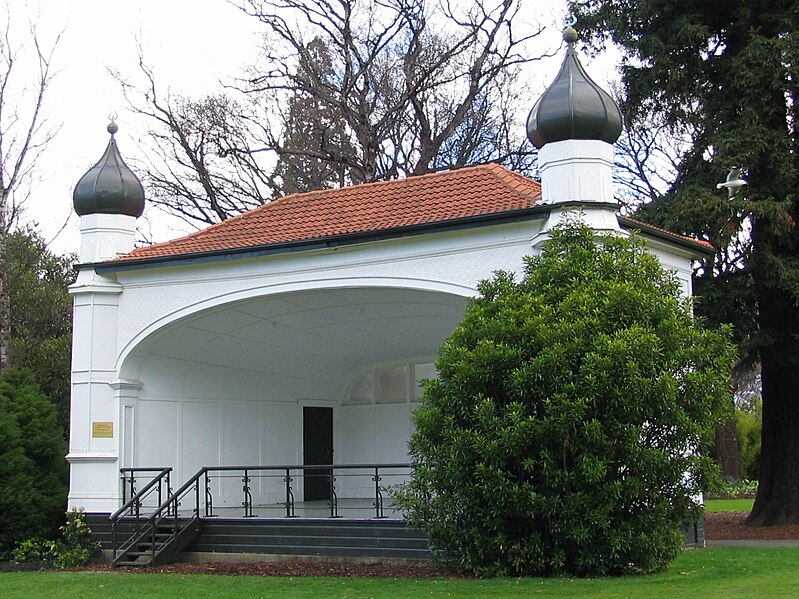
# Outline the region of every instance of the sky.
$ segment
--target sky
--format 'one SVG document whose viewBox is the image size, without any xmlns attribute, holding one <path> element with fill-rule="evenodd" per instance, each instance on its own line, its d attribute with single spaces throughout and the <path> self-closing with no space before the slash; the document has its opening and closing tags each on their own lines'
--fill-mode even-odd
<svg viewBox="0 0 799 599">
<path fill-rule="evenodd" d="M 35 221 L 54 252 L 60 254 L 79 251 L 79 218 L 72 212 L 71 193 L 78 179 L 101 157 L 109 138 L 106 128 L 110 115 L 116 114 L 119 131 L 116 135 L 119 150 L 129 162 L 143 154 L 135 141 L 143 126 L 127 109 L 118 84 L 108 72 L 110 68 L 133 77 L 137 71 L 137 38 L 141 43 L 145 60 L 153 69 L 159 84 L 181 94 L 200 96 L 218 89 L 221 81 L 227 81 L 239 74 L 254 54 L 261 32 L 258 22 L 223 0 L 7 0 L 6 8 L 0 7 L 0 16 L 10 15 L 12 45 L 30 44 L 29 21 L 35 24 L 40 42 L 47 48 L 62 33 L 53 57 L 57 73 L 44 101 L 48 123 L 59 131 L 38 163 L 38 182 L 26 201 L 23 221 Z M 539 23 L 547 29 L 541 38 L 541 51 L 557 50 L 565 14 L 565 0 L 524 0 L 522 18 L 528 23 Z M 149 207 L 140 224 L 153 241 L 164 241 L 193 231 L 189 225 Z M 530 98 L 530 108 L 554 77 L 562 57 L 562 50 L 556 57 L 533 65 L 528 73 L 535 96 Z M 593 78 L 604 85 L 612 75 L 612 56 L 583 61 Z"/>
</svg>

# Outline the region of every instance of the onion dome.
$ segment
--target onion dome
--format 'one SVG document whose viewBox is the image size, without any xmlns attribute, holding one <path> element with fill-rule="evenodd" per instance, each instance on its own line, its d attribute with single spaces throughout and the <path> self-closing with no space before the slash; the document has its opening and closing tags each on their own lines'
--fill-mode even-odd
<svg viewBox="0 0 799 599">
<path fill-rule="evenodd" d="M 118 150 L 114 136 L 118 129 L 117 125 L 112 119 L 107 128 L 111 136 L 107 149 L 99 162 L 86 172 L 77 183 L 73 193 L 73 204 L 75 212 L 81 216 L 92 214 L 116 214 L 137 217 L 141 215 L 144 209 L 145 198 L 142 185 L 134 173 L 124 162 Z"/>
<path fill-rule="evenodd" d="M 528 116 L 527 127 L 528 138 L 539 149 L 547 143 L 575 139 L 586 140 L 599 140 L 612 144 L 618 139 L 622 128 L 621 113 L 614 100 L 587 75 L 578 58 L 573 45 L 577 40 L 577 32 L 569 26 L 562 35 L 568 46 L 565 59 L 555 80 L 538 100 Z"/>
</svg>

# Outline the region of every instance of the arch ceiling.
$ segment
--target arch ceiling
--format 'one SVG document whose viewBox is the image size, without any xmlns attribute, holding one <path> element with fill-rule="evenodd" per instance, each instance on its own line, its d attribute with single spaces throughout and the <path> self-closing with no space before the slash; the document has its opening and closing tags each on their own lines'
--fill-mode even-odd
<svg viewBox="0 0 799 599">
<path fill-rule="evenodd" d="M 146 388 L 154 385 L 148 379 L 157 371 L 159 377 L 183 378 L 219 375 L 227 379 L 227 389 L 238 381 L 257 381 L 264 393 L 274 393 L 294 387 L 298 394 L 307 394 L 313 384 L 322 393 L 340 398 L 346 385 L 357 373 L 380 364 L 435 356 L 438 346 L 457 325 L 464 314 L 465 298 L 445 293 L 397 288 L 345 288 L 302 291 L 238 301 L 191 316 L 163 328 L 144 340 L 126 360 L 125 376 L 139 378 Z"/>
</svg>

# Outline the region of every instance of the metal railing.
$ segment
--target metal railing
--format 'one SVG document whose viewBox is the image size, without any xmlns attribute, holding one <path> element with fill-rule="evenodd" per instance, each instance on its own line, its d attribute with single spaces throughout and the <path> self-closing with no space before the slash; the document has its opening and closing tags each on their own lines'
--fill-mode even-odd
<svg viewBox="0 0 799 599">
<path fill-rule="evenodd" d="M 140 483 L 143 479 L 151 481 L 156 479 L 162 482 L 157 489 L 157 501 L 156 505 L 160 505 L 164 496 L 168 496 L 171 491 L 170 482 L 171 468 L 155 467 L 157 468 L 137 468 L 128 467 L 120 469 L 122 492 L 122 503 L 125 504 L 138 493 L 136 485 Z"/>
<path fill-rule="evenodd" d="M 237 466 L 209 466 L 201 468 L 174 493 L 169 486 L 171 468 L 126 468 L 121 470 L 123 477 L 123 507 L 116 512 L 120 516 L 138 516 L 144 511 L 151 515 L 169 508 L 172 516 L 176 510 L 186 515 L 193 514 L 204 517 L 216 517 L 222 513 L 235 517 L 300 517 L 312 509 L 316 517 L 340 517 L 350 511 L 365 512 L 365 505 L 371 513 L 370 518 L 384 518 L 390 505 L 389 488 L 410 478 L 411 468 L 408 463 L 365 463 L 359 464 Z M 307 498 L 311 485 L 318 492 L 324 490 L 324 497 Z M 136 489 L 137 482 L 149 477 L 149 481 L 140 491 Z M 151 505 L 142 510 L 149 497 Z M 326 516 L 319 516 L 322 505 Z M 304 499 L 297 499 L 298 495 L 304 495 Z"/>
<path fill-rule="evenodd" d="M 321 465 L 227 466 L 204 467 L 194 476 L 203 489 L 202 503 L 195 508 L 205 517 L 224 515 L 230 517 L 284 517 L 288 518 L 317 517 L 338 518 L 348 514 L 361 517 L 370 512 L 369 518 L 384 518 L 390 505 L 389 488 L 410 478 L 411 468 L 407 463 L 367 464 Z M 222 495 L 228 502 L 221 507 L 215 500 L 214 487 L 227 489 Z M 312 484 L 317 492 L 324 491 L 324 497 L 309 499 L 307 495 Z M 304 487 L 304 501 L 297 500 L 298 488 Z M 241 490 L 233 493 L 237 485 Z"/>
<path fill-rule="evenodd" d="M 112 547 L 116 559 L 118 545 L 117 541 L 118 527 L 124 517 L 127 525 L 132 524 L 133 534 L 131 538 L 140 536 L 150 518 L 142 515 L 142 507 L 152 500 L 156 509 L 163 504 L 164 495 L 169 496 L 171 492 L 170 479 L 172 468 L 121 468 L 123 505 L 110 517 L 112 525 Z M 145 476 L 151 479 L 140 489 L 136 490 L 136 482 Z M 126 499 L 129 492 L 130 498 Z"/>
<path fill-rule="evenodd" d="M 123 476 L 132 495 L 111 517 L 114 559 L 146 541 L 155 560 L 157 551 L 176 540 L 186 525 L 203 517 L 210 518 L 220 516 L 220 510 L 225 509 L 225 517 L 281 517 L 290 518 L 313 517 L 338 518 L 349 510 L 370 514 L 370 518 L 386 518 L 386 497 L 392 485 L 402 483 L 410 477 L 411 467 L 406 463 L 386 463 L 382 464 L 244 466 L 204 466 L 179 488 L 161 502 L 164 479 L 168 490 L 170 468 L 124 469 Z M 324 489 L 326 498 L 298 502 L 294 497 L 300 480 L 307 496 L 309 481 L 316 481 L 317 490 Z M 117 526 L 122 520 L 133 524 L 131 536 L 121 544 L 117 544 Z M 149 515 L 142 515 L 142 504 L 149 493 L 158 493 L 158 504 Z M 234 493 L 219 493 L 228 502 L 223 506 L 215 505 L 214 488 L 230 487 L 231 481 L 238 490 Z M 140 491 L 135 489 L 135 474 L 154 473 L 152 478 Z M 254 500 L 253 488 L 261 486 L 256 492 L 260 502 Z M 343 489 L 348 494 L 343 503 L 340 494 Z M 308 503 L 323 505 L 321 509 L 317 506 L 309 510 Z M 278 486 L 281 500 L 274 500 Z M 270 487 L 271 493 L 265 493 L 263 487 Z"/>
</svg>

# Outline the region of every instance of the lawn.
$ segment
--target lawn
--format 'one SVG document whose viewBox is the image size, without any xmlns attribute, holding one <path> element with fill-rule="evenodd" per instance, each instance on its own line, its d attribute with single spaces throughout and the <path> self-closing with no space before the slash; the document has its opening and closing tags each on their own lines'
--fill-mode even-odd
<svg viewBox="0 0 799 599">
<path fill-rule="evenodd" d="M 705 511 L 709 513 L 720 512 L 751 512 L 754 501 L 754 499 L 709 499 L 705 501 Z"/>
<path fill-rule="evenodd" d="M 673 562 L 666 572 L 648 576 L 589 579 L 514 579 L 506 578 L 483 580 L 416 580 L 361 578 L 304 578 L 159 574 L 134 574 L 111 572 L 16 572 L 0 574 L 0 596 L 4 599 L 30 598 L 89 599 L 115 597 L 134 597 L 138 599 L 211 597 L 223 599 L 236 597 L 347 598 L 460 597 L 566 597 L 639 598 L 696 596 L 704 598 L 757 597 L 794 597 L 799 595 L 799 548 L 716 548 L 688 551 Z"/>
</svg>

